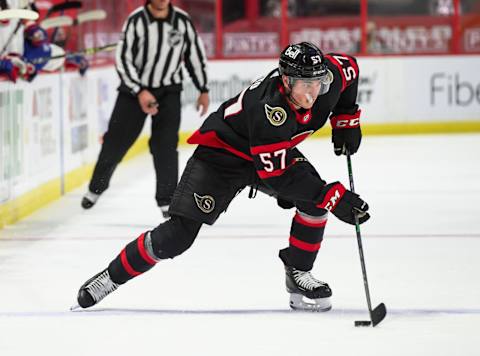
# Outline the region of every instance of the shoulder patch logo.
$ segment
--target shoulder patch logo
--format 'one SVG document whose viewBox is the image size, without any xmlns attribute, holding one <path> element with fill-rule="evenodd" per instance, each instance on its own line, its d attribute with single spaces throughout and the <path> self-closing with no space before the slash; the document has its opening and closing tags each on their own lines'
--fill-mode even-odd
<svg viewBox="0 0 480 356">
<path fill-rule="evenodd" d="M 281 107 L 272 107 L 267 104 L 266 103 L 264 107 L 265 109 L 265 113 L 268 120 L 273 126 L 280 126 L 285 123 L 285 122 L 287 118 L 287 114 L 285 110 Z"/>
<path fill-rule="evenodd" d="M 210 213 L 214 210 L 215 206 L 215 200 L 212 196 L 208 195 L 201 196 L 196 193 L 194 193 L 194 197 L 197 207 L 203 212 L 208 214 Z"/>
</svg>

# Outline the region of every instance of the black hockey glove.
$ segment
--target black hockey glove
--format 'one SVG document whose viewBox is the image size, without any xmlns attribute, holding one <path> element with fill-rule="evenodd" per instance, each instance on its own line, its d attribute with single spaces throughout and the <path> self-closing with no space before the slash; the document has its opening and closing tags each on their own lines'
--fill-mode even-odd
<svg viewBox="0 0 480 356">
<path fill-rule="evenodd" d="M 355 128 L 333 129 L 332 132 L 332 140 L 334 147 L 334 151 L 336 155 L 346 155 L 347 149 L 351 155 L 357 152 L 359 147 L 361 143 L 362 135 L 360 127 Z"/>
<path fill-rule="evenodd" d="M 351 155 L 357 152 L 361 142 L 362 136 L 359 118 L 361 113 L 362 112 L 355 107 L 355 113 L 353 114 L 342 113 L 342 114 L 335 113 L 330 119 L 332 127 L 332 141 L 334 145 L 334 151 L 336 155 L 346 155 L 347 149 Z"/>
<path fill-rule="evenodd" d="M 370 216 L 368 212 L 369 207 L 367 203 L 360 198 L 359 195 L 347 190 L 340 182 L 335 182 L 327 185 L 323 188 L 322 201 L 316 206 L 328 210 L 332 213 L 339 219 L 346 223 L 354 225 L 355 223 L 355 215 L 358 215 L 359 223 L 361 224 L 368 220 Z"/>
</svg>

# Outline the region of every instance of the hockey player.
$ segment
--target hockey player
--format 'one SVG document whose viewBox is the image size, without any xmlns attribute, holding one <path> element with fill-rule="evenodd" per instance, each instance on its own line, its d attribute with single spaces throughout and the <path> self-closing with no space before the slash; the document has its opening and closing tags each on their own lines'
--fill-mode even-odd
<svg viewBox="0 0 480 356">
<path fill-rule="evenodd" d="M 356 102 L 359 70 L 355 58 L 345 55 L 324 55 L 315 45 L 304 42 L 288 46 L 281 54 L 278 68 L 220 106 L 189 139 L 189 143 L 199 145 L 187 164 L 173 198 L 170 208 L 171 219 L 150 231 L 146 231 L 126 246 L 107 268 L 90 279 L 80 288 L 77 300 L 81 308 L 91 307 L 129 280 L 149 270 L 160 261 L 180 255 L 191 246 L 203 224 L 213 224 L 239 191 L 248 186 L 276 197 L 282 207 L 296 207 L 290 230 L 289 246 L 278 252 L 285 268 L 287 290 L 290 294 L 290 306 L 294 309 L 324 311 L 331 309 L 331 290 L 328 284 L 314 278 L 310 273 L 320 247 L 329 211 L 346 223 L 355 224 L 355 213 L 363 224 L 369 217 L 367 203 L 338 182 L 326 183 L 295 146 L 324 125 L 329 117 L 333 128 L 333 141 L 335 154 L 355 153 L 360 145 L 361 133 L 359 121 L 360 111 Z"/>
</svg>

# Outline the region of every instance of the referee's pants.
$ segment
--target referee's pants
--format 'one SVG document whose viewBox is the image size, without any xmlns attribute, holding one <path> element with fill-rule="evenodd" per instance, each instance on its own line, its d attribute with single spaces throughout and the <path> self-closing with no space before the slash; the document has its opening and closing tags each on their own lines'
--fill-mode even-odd
<svg viewBox="0 0 480 356">
<path fill-rule="evenodd" d="M 152 117 L 151 136 L 149 142 L 149 147 L 153 158 L 156 175 L 156 199 L 158 206 L 169 205 L 178 180 L 178 154 L 177 150 L 180 119 L 180 90 L 159 89 L 151 91 L 155 96 L 159 105 L 158 114 Z M 144 125 L 147 115 L 142 111 L 137 98 L 120 90 L 112 114 L 107 131 L 104 136 L 102 147 L 89 186 L 89 190 L 94 193 L 101 194 L 109 187 L 110 180 L 117 166 L 140 134 Z"/>
</svg>

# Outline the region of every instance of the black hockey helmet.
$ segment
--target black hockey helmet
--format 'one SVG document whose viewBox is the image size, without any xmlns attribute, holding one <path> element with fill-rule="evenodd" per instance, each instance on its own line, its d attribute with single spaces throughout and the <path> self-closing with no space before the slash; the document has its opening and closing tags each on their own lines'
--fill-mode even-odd
<svg viewBox="0 0 480 356">
<path fill-rule="evenodd" d="M 333 79 L 333 74 L 328 68 L 325 62 L 323 54 L 321 50 L 313 44 L 308 42 L 300 42 L 302 43 L 292 44 L 286 47 L 281 53 L 279 61 L 279 73 L 293 79 L 292 84 L 295 79 L 320 80 L 322 84 L 320 95 L 324 94 L 328 91 Z"/>
</svg>

